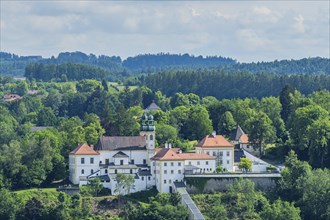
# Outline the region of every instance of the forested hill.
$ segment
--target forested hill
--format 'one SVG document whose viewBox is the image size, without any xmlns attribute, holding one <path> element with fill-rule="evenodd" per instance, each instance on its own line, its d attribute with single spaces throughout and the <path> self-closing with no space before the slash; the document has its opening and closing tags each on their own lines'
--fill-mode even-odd
<svg viewBox="0 0 330 220">
<path fill-rule="evenodd" d="M 188 70 L 209 69 L 223 69 L 231 72 L 244 71 L 254 73 L 296 74 L 313 74 L 322 73 L 330 75 L 330 59 L 317 57 L 313 58 L 306 58 L 298 60 L 285 60 L 269 62 L 245 63 L 240 63 L 233 59 L 219 56 L 195 56 L 187 54 L 173 54 L 165 53 L 137 55 L 139 56 L 129 57 L 124 61 L 118 56 L 109 56 L 103 55 L 97 56 L 93 54 L 87 54 L 80 52 L 66 52 L 60 53 L 57 57 L 43 58 L 40 56 L 20 56 L 10 53 L 0 52 L 0 75 L 24 76 L 26 67 L 31 64 L 40 63 L 47 65 L 58 65 L 70 63 L 75 64 L 81 64 L 103 69 L 105 71 L 111 72 L 112 78 L 121 80 L 129 76 L 136 76 L 145 73 L 151 74 L 167 70 Z"/>
<path fill-rule="evenodd" d="M 185 94 L 194 93 L 202 97 L 209 96 L 213 96 L 219 99 L 226 98 L 236 98 L 255 97 L 259 98 L 267 96 L 277 96 L 285 85 L 289 85 L 293 88 L 300 90 L 304 94 L 309 94 L 313 92 L 322 89 L 330 90 L 330 79 L 329 75 L 321 74 L 310 75 L 306 74 L 283 75 L 266 73 L 256 74 L 245 72 L 238 72 L 232 73 L 222 70 L 214 70 L 210 71 L 206 70 L 198 70 L 196 71 L 170 71 L 163 73 L 155 74 L 145 77 L 141 77 L 142 83 L 153 90 L 158 90 L 168 96 L 173 96 L 176 92 L 181 92 Z"/>
<path fill-rule="evenodd" d="M 236 61 L 232 59 L 219 56 L 209 56 L 205 57 L 201 56 L 195 56 L 187 54 L 178 54 L 160 53 L 158 54 L 150 54 L 140 55 L 133 57 L 129 57 L 123 61 L 123 65 L 128 69 L 132 71 L 157 71 L 172 68 L 207 68 L 218 67 L 228 65 L 232 65 L 236 64 Z"/>
<path fill-rule="evenodd" d="M 269 72 L 267 73 L 286 74 L 305 74 L 316 73 L 314 74 L 321 73 L 330 74 L 330 59 L 318 57 L 313 58 L 305 58 L 298 60 L 284 60 L 278 61 L 276 60 L 272 62 L 243 63 L 239 63 L 234 65 L 226 66 L 224 69 L 228 70 L 237 71 L 237 70 L 242 71 L 246 71 L 254 73 L 264 73 Z"/>
</svg>

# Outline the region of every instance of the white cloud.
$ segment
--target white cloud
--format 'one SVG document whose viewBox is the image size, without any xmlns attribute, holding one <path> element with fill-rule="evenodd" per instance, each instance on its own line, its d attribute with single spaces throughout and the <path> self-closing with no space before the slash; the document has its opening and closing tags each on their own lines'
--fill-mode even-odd
<svg viewBox="0 0 330 220">
<path fill-rule="evenodd" d="M 296 58 L 312 56 L 329 56 L 329 10 L 329 2 L 304 1 L 300 2 L 236 1 L 200 2 L 162 1 L 148 2 L 138 1 L 134 2 L 100 1 L 1 1 L 1 50 L 12 52 L 23 55 L 38 54 L 48 57 L 62 51 L 82 51 L 88 53 L 126 56 L 131 56 L 141 53 L 151 53 L 164 52 L 230 56 L 242 61 L 272 60 L 286 58 Z"/>
<path fill-rule="evenodd" d="M 300 13 L 298 16 L 294 17 L 295 23 L 294 25 L 294 29 L 299 33 L 305 33 L 304 18 Z"/>
</svg>

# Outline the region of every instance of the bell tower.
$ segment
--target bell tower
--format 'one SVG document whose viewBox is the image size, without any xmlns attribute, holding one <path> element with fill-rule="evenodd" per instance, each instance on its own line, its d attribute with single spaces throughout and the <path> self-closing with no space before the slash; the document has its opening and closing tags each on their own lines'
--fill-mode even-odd
<svg viewBox="0 0 330 220">
<path fill-rule="evenodd" d="M 155 130 L 154 119 L 152 115 L 149 115 L 149 116 L 145 113 L 144 113 L 141 119 L 140 135 L 145 137 L 146 141 L 146 146 L 148 153 L 148 162 L 150 166 L 150 159 L 153 155 L 154 157 L 155 141 Z"/>
</svg>

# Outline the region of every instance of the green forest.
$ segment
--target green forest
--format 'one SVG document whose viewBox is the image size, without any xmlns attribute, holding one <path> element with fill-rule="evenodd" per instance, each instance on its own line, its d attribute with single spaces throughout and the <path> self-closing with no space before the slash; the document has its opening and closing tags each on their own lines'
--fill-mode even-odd
<svg viewBox="0 0 330 220">
<path fill-rule="evenodd" d="M 11 54 L 1 55 L 1 60 L 15 60 L 23 66 L 26 80 L 15 80 L 5 72 L 1 72 L 0 85 L 0 219 L 187 219 L 188 211 L 178 204 L 177 194 L 158 194 L 154 191 L 117 197 L 108 195 L 106 190 L 99 187 L 99 183 L 82 187 L 80 194 L 71 196 L 54 190 L 59 185 L 68 183 L 68 154 L 80 143 L 96 144 L 100 135 L 139 135 L 139 119 L 145 108 L 154 101 L 162 109 L 152 113 L 156 122 L 156 134 L 157 147 L 164 147 L 164 142 L 170 142 L 188 153 L 200 139 L 214 130 L 227 137 L 239 124 L 248 135 L 256 150 L 261 150 L 260 143 L 266 144 L 262 155 L 264 159 L 285 165 L 275 191 L 270 193 L 264 193 L 256 190 L 252 182 L 238 179 L 226 192 L 191 196 L 207 219 L 330 219 L 330 93 L 329 60 L 321 58 L 311 58 L 298 61 L 275 62 L 254 64 L 237 70 L 235 66 L 243 65 L 233 60 L 220 57 L 201 58 L 178 55 L 178 64 L 170 65 L 172 57 L 168 54 L 141 56 L 126 62 L 117 57 L 104 57 L 103 68 L 100 57 L 80 54 L 81 60 L 64 52 L 56 58 L 45 60 L 39 57 L 30 58 L 16 57 Z M 128 68 L 139 69 L 143 59 L 153 69 L 148 67 L 152 74 L 134 72 Z M 181 67 L 180 60 L 186 58 L 191 63 L 204 63 L 197 67 Z M 9 101 L 1 98 L 8 94 L 18 94 L 21 98 Z M 233 67 L 212 68 L 217 61 Z M 306 62 L 311 67 L 304 72 L 298 71 Z M 116 70 L 106 66 L 108 61 L 118 65 Z M 162 57 L 169 57 L 167 62 L 160 61 Z M 109 82 L 118 79 L 120 83 Z M 73 63 L 65 63 L 68 58 Z M 272 72 L 266 69 L 271 66 Z"/>
</svg>

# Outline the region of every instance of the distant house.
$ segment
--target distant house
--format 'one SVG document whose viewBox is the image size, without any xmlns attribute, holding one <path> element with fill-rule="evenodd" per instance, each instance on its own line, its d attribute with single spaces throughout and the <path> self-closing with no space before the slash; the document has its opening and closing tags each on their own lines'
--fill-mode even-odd
<svg viewBox="0 0 330 220">
<path fill-rule="evenodd" d="M 33 126 L 32 128 L 31 126 L 31 131 L 37 131 L 49 129 L 54 127 L 50 126 Z"/>
<path fill-rule="evenodd" d="M 228 170 L 229 171 L 233 171 L 234 169 L 234 145 L 228 141 L 221 135 L 217 135 L 215 131 L 210 135 L 208 135 L 201 140 L 196 146 L 196 152 L 199 153 L 205 153 L 209 155 L 214 156 L 216 159 L 216 166 L 220 166 Z"/>
<path fill-rule="evenodd" d="M 254 154 L 258 154 L 258 151 L 254 150 L 252 143 L 250 143 L 248 134 L 245 133 L 239 125 L 237 125 L 237 128 L 231 133 L 230 138 L 231 143 L 238 147 L 236 148 L 242 149 L 250 153 Z"/>
<path fill-rule="evenodd" d="M 204 153 L 182 153 L 179 148 L 171 148 L 168 147 L 164 148 L 158 149 L 156 155 L 151 158 L 153 162 L 151 169 L 151 173 L 155 176 L 156 180 L 155 182 L 157 190 L 160 192 L 172 193 L 174 182 L 182 182 L 184 179 L 184 175 L 198 174 L 205 173 L 213 173 L 215 170 L 215 157 L 209 155 Z"/>
<path fill-rule="evenodd" d="M 153 100 L 151 104 L 145 109 L 146 112 L 150 111 L 154 111 L 161 110 L 161 108 L 156 104 L 154 100 Z"/>
<path fill-rule="evenodd" d="M 34 95 L 38 93 L 38 90 L 32 89 L 31 90 L 27 90 L 26 94 L 30 95 Z"/>
<path fill-rule="evenodd" d="M 18 100 L 22 98 L 20 95 L 16 94 L 5 94 L 3 98 L 4 101 L 13 101 Z"/>
</svg>

